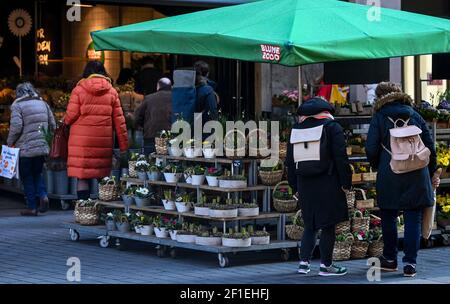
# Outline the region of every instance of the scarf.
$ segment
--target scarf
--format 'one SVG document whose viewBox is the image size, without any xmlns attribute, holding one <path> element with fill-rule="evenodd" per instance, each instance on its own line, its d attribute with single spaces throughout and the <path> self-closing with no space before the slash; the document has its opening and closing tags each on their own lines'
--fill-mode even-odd
<svg viewBox="0 0 450 304">
<path fill-rule="evenodd" d="M 333 115 L 326 111 L 324 111 L 317 114 L 308 116 L 300 116 L 299 121 L 301 123 L 303 123 L 306 119 L 310 118 L 319 119 L 329 119 L 334 120 L 334 119 Z"/>
</svg>

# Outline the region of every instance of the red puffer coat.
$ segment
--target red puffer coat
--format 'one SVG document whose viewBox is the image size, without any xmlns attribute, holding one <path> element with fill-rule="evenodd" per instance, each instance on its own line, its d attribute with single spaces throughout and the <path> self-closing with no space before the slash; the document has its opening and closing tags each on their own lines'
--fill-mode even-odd
<svg viewBox="0 0 450 304">
<path fill-rule="evenodd" d="M 79 179 L 102 178 L 110 175 L 112 163 L 113 135 L 113 129 L 116 132 L 119 143 L 120 150 L 125 151 L 128 147 L 127 129 L 123 113 L 117 91 L 112 86 L 109 79 L 101 75 L 93 75 L 80 81 L 74 89 L 72 93 L 64 120 L 65 124 L 70 125 L 70 132 L 68 152 L 68 175 Z"/>
</svg>

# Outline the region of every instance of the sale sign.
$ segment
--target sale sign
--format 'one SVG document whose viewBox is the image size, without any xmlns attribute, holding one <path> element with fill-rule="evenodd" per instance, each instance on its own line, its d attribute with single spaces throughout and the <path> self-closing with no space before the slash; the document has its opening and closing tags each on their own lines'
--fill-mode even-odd
<svg viewBox="0 0 450 304">
<path fill-rule="evenodd" d="M 19 148 L 11 148 L 5 145 L 3 145 L 0 157 L 0 176 L 2 176 L 9 179 L 15 178 L 19 178 Z"/>
<path fill-rule="evenodd" d="M 261 46 L 262 55 L 262 59 L 268 61 L 275 62 L 279 62 L 281 58 L 281 47 L 273 45 L 269 45 L 263 44 Z"/>
</svg>

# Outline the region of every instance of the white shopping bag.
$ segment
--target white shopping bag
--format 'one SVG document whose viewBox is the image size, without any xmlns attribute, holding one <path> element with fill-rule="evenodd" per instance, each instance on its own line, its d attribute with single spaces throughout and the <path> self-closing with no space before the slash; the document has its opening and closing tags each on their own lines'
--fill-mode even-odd
<svg viewBox="0 0 450 304">
<path fill-rule="evenodd" d="M 19 148 L 12 148 L 2 144 L 2 149 L 0 157 L 0 176 L 10 179 L 15 178 L 19 179 Z"/>
</svg>

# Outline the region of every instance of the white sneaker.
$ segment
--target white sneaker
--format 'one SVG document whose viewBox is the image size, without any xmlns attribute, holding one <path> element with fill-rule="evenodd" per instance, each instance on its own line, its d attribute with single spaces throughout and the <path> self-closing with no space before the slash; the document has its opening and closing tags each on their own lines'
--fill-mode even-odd
<svg viewBox="0 0 450 304">
<path fill-rule="evenodd" d="M 311 269 L 310 268 L 310 263 L 306 261 L 301 261 L 299 264 L 298 273 L 304 274 L 308 274 L 309 273 Z"/>
</svg>

